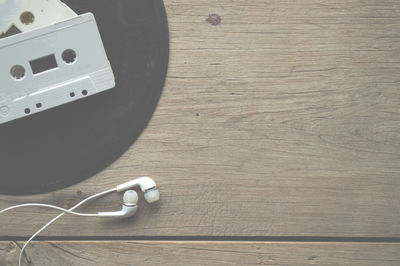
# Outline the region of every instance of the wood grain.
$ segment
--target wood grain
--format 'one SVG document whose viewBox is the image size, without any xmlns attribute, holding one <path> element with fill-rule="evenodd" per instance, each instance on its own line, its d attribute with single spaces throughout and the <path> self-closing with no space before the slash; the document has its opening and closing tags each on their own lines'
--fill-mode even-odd
<svg viewBox="0 0 400 266">
<path fill-rule="evenodd" d="M 400 2 L 393 0 L 329 0 L 252 0 L 223 0 L 217 1 L 165 0 L 171 33 L 171 61 L 165 91 L 152 121 L 137 143 L 113 165 L 88 181 L 61 191 L 30 197 L 0 197 L 0 208 L 19 203 L 35 201 L 67 207 L 87 196 L 139 176 L 151 176 L 158 182 L 162 197 L 158 204 L 150 206 L 141 199 L 139 212 L 133 220 L 108 221 L 67 216 L 42 234 L 50 236 L 301 236 L 400 237 L 400 74 Z M 26 208 L 0 217 L 0 236 L 28 236 L 57 213 Z M 119 209 L 121 195 L 113 195 L 82 209 L 89 212 Z"/>
<path fill-rule="evenodd" d="M 345 243 L 284 243 L 250 242 L 245 243 L 231 242 L 148 242 L 37 242 L 29 249 L 24 259 L 26 265 L 56 266 L 61 265 L 85 266 L 94 265 L 150 265 L 169 265 L 173 266 L 184 265 L 274 265 L 347 265 L 351 266 L 360 265 L 391 265 L 396 266 L 400 264 L 400 244 L 367 244 Z M 19 248 L 16 242 L 0 242 L 0 264 L 4 266 L 16 266 L 15 261 L 19 252 Z"/>
</svg>

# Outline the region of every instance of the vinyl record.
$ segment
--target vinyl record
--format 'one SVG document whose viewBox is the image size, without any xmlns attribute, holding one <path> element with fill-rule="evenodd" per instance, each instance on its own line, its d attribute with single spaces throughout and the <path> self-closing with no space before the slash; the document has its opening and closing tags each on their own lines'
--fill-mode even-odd
<svg viewBox="0 0 400 266">
<path fill-rule="evenodd" d="M 165 80 L 168 65 L 169 41 L 167 18 L 162 0 L 62 0 L 78 14 L 91 12 L 95 15 L 107 54 L 115 74 L 116 88 L 24 118 L 0 125 L 0 194 L 15 195 L 35 194 L 57 190 L 82 181 L 98 173 L 119 158 L 134 142 L 145 128 L 153 113 L 160 97 Z"/>
</svg>

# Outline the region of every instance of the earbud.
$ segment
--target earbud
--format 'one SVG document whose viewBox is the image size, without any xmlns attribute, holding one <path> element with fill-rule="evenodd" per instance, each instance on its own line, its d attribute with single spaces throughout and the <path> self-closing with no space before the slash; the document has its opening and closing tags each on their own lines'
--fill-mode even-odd
<svg viewBox="0 0 400 266">
<path fill-rule="evenodd" d="M 147 191 L 147 190 L 155 188 L 156 186 L 155 182 L 149 177 L 142 177 L 122 184 L 118 186 L 117 187 L 117 191 L 119 192 L 123 191 L 139 186 L 142 191 L 143 192 Z"/>
<path fill-rule="evenodd" d="M 128 206 L 132 206 L 137 205 L 138 200 L 138 196 L 136 192 L 137 191 L 129 190 L 124 193 L 123 200 L 124 205 Z"/>
<path fill-rule="evenodd" d="M 156 183 L 149 177 L 142 177 L 122 184 L 118 186 L 117 187 L 117 191 L 119 192 L 123 191 L 139 186 L 142 191 L 144 194 L 145 200 L 149 203 L 153 203 L 159 200 L 160 196 L 160 194 L 156 187 Z"/>
<path fill-rule="evenodd" d="M 143 177 L 125 183 L 117 186 L 116 190 L 119 192 L 125 191 L 123 198 L 123 205 L 121 210 L 116 212 L 99 212 L 98 215 L 100 217 L 107 217 L 124 218 L 133 216 L 137 212 L 138 206 L 137 207 L 138 197 L 136 191 L 132 190 L 127 190 L 139 186 L 142 191 L 144 192 L 144 196 L 145 200 L 149 203 L 153 203 L 159 200 L 160 194 L 156 187 L 156 183 L 152 179 L 148 177 Z"/>
<path fill-rule="evenodd" d="M 153 203 L 159 200 L 160 196 L 160 194 L 158 190 L 154 188 L 155 189 L 151 189 L 145 192 L 144 195 L 145 200 L 149 203 Z"/>
<path fill-rule="evenodd" d="M 107 217 L 124 218 L 131 217 L 136 214 L 138 208 L 137 204 L 138 200 L 138 196 L 136 192 L 136 191 L 131 190 L 124 192 L 122 209 L 120 211 L 112 212 L 99 212 L 98 215 L 100 217 Z"/>
</svg>

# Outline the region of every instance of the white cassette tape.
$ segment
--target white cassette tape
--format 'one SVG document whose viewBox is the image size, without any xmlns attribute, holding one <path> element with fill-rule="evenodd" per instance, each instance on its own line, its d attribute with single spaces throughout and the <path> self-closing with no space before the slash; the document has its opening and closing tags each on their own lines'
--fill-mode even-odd
<svg viewBox="0 0 400 266">
<path fill-rule="evenodd" d="M 114 75 L 106 54 L 93 14 L 87 13 L 51 25 L 20 33 L 0 40 L 0 124 L 36 113 L 110 89 L 115 86 Z"/>
</svg>

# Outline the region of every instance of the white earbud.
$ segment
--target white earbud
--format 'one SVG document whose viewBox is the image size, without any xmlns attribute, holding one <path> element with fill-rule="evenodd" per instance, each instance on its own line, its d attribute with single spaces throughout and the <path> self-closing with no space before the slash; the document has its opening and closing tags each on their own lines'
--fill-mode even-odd
<svg viewBox="0 0 400 266">
<path fill-rule="evenodd" d="M 138 197 L 136 191 L 131 190 L 124 192 L 122 209 L 120 211 L 112 212 L 100 212 L 98 213 L 98 217 L 105 217 L 124 218 L 131 217 L 137 212 L 138 206 L 137 207 Z"/>
<path fill-rule="evenodd" d="M 117 187 L 117 191 L 119 192 L 123 191 L 139 186 L 142 191 L 144 194 L 145 199 L 148 203 L 152 203 L 158 201 L 160 197 L 160 194 L 156 187 L 156 183 L 149 177 L 143 177 L 136 179 L 122 184 L 118 186 Z"/>
<path fill-rule="evenodd" d="M 159 200 L 160 196 L 160 194 L 158 190 L 156 189 L 151 189 L 149 190 L 144 193 L 144 197 L 147 202 L 149 203 L 153 203 Z"/>
</svg>

